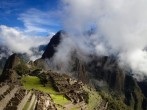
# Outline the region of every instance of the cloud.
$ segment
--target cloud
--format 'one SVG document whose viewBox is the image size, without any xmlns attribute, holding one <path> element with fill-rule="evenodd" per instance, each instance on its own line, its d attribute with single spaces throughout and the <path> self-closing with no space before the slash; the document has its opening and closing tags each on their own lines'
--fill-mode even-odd
<svg viewBox="0 0 147 110">
<path fill-rule="evenodd" d="M 25 28 L 25 32 L 28 33 L 41 33 L 45 32 L 46 33 L 50 32 L 51 28 L 57 28 L 61 27 L 59 25 L 59 20 L 57 20 L 57 13 L 52 11 L 46 11 L 44 12 L 40 10 L 33 8 L 30 9 L 23 13 L 22 12 L 18 18 L 18 20 L 22 21 L 24 24 Z"/>
<path fill-rule="evenodd" d="M 3 25 L 0 25 L 0 33 L 1 45 L 3 45 L 7 47 L 9 47 L 7 48 L 11 50 L 10 51 L 18 53 L 27 53 L 30 57 L 34 55 L 35 55 L 33 51 L 35 50 L 32 48 L 36 48 L 40 45 L 42 45 L 47 44 L 50 39 L 52 35 L 46 37 L 34 36 L 29 36 L 26 34 L 24 33 L 26 32 L 21 31 L 17 28 L 14 28 Z"/>
<path fill-rule="evenodd" d="M 58 12 L 55 13 L 54 11 L 42 11 L 35 8 L 31 8 L 26 11 L 22 13 L 13 16 L 16 16 L 17 20 L 21 21 L 23 23 L 24 27 L 20 26 L 15 27 L 11 27 L 4 25 L 0 25 L 0 43 L 8 48 L 11 52 L 22 53 L 27 53 L 32 60 L 34 60 L 42 55 L 42 52 L 40 52 L 38 47 L 41 45 L 45 45 L 49 42 L 50 38 L 54 35 L 54 31 L 58 29 L 59 27 L 59 23 L 57 22 L 57 18 Z M 2 3 L 6 5 L 11 5 L 11 3 L 8 3 L 4 1 Z M 12 2 L 12 4 L 14 3 L 16 2 Z"/>
<path fill-rule="evenodd" d="M 63 0 L 63 14 L 62 18 L 63 22 L 63 26 L 64 28 L 68 33 L 72 42 L 72 44 L 75 43 L 77 47 L 84 51 L 85 54 L 94 53 L 92 54 L 103 55 L 109 55 L 117 53 L 119 57 L 120 63 L 122 66 L 126 65 L 132 68 L 135 75 L 136 74 L 143 74 L 147 75 L 147 52 L 143 49 L 147 47 L 147 12 L 146 14 L 147 6 L 147 1 L 145 0 L 134 0 L 132 1 L 124 0 L 72 0 Z M 94 28 L 95 32 L 89 36 L 87 36 L 83 33 L 88 30 L 92 30 Z M 70 46 L 64 45 L 70 48 L 68 49 L 70 50 L 72 46 Z"/>
</svg>

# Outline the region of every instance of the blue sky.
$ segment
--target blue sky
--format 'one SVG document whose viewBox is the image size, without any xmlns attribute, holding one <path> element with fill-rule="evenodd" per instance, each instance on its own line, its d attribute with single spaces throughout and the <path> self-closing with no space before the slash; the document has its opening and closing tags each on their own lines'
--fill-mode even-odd
<svg viewBox="0 0 147 110">
<path fill-rule="evenodd" d="M 0 25 L 5 25 L 5 26 L 17 28 L 17 29 L 22 30 L 27 34 L 32 35 L 45 36 L 51 33 L 51 32 L 55 33 L 57 31 L 61 30 L 60 19 L 58 16 L 58 12 L 60 1 L 58 0 L 0 0 Z"/>
</svg>

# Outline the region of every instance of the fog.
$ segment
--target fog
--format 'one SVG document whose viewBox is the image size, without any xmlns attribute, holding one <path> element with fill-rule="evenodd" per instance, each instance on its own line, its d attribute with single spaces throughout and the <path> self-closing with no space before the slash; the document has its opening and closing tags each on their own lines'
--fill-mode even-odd
<svg viewBox="0 0 147 110">
<path fill-rule="evenodd" d="M 147 75 L 147 52 L 145 48 L 147 47 L 147 12 L 146 14 L 147 6 L 147 0 L 135 0 L 131 1 L 125 0 L 72 0 L 62 0 L 62 22 L 64 29 L 68 34 L 69 38 L 64 39 L 62 44 L 57 48 L 58 52 L 55 59 L 58 58 L 58 55 L 62 55 L 59 58 L 65 61 L 70 59 L 70 52 L 73 48 L 75 49 L 79 49 L 82 51 L 82 55 L 95 54 L 99 56 L 104 55 L 117 55 L 119 63 L 122 67 L 129 67 L 133 70 L 133 74 L 138 75 Z M 88 32 L 93 33 L 88 35 L 83 33 Z"/>
</svg>

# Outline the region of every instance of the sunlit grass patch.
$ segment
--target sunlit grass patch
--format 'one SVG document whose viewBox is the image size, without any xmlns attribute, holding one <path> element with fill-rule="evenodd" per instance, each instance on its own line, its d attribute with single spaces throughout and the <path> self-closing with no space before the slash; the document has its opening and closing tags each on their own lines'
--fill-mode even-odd
<svg viewBox="0 0 147 110">
<path fill-rule="evenodd" d="M 42 85 L 39 78 L 35 76 L 31 76 L 27 75 L 29 76 L 24 76 L 21 81 L 24 87 L 29 90 L 33 89 L 41 91 L 47 93 L 49 93 L 56 104 L 65 105 L 63 104 L 67 103 L 71 101 L 67 99 L 63 96 L 65 95 L 60 94 L 62 95 L 58 94 L 58 93 L 52 86 L 51 82 L 49 80 L 45 87 Z"/>
<path fill-rule="evenodd" d="M 56 92 L 50 83 L 49 81 L 48 84 L 44 87 L 41 83 L 39 78 L 35 76 L 24 76 L 21 81 L 22 81 L 24 87 L 29 90 L 32 89 L 40 90 L 41 91 L 47 93 L 56 93 Z"/>
</svg>

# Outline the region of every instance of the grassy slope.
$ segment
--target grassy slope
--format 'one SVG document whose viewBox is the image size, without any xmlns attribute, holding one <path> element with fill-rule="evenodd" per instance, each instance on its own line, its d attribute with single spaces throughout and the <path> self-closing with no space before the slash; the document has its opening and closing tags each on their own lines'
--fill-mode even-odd
<svg viewBox="0 0 147 110">
<path fill-rule="evenodd" d="M 101 98 L 101 97 L 97 92 L 92 89 L 90 90 L 88 86 L 85 85 L 83 88 L 85 91 L 89 93 L 89 97 L 88 110 L 92 110 L 98 105 L 99 105 Z"/>
<path fill-rule="evenodd" d="M 22 79 L 22 83 L 25 88 L 29 90 L 31 89 L 35 89 L 46 93 L 49 93 L 56 104 L 59 104 L 64 105 L 66 103 L 71 102 L 65 98 L 64 97 L 63 95 L 59 95 L 55 94 L 57 93 L 52 86 L 51 82 L 48 82 L 48 83 L 45 88 L 40 82 L 40 79 L 38 77 L 34 76 L 24 76 Z"/>
<path fill-rule="evenodd" d="M 100 93 L 103 98 L 103 99 L 108 101 L 108 109 L 111 110 L 132 110 L 131 107 L 128 106 L 124 104 L 123 99 L 124 101 L 123 97 L 120 97 L 118 101 L 114 96 L 111 96 L 111 94 L 104 91 L 103 91 Z"/>
</svg>

